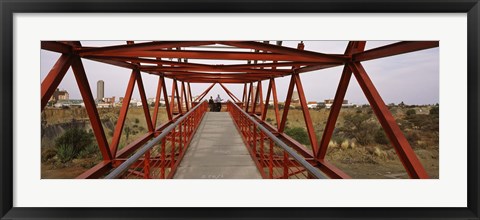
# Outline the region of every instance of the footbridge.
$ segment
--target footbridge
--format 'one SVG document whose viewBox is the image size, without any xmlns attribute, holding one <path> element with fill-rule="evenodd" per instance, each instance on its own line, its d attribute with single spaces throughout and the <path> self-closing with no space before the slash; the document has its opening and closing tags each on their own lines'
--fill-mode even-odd
<svg viewBox="0 0 480 220">
<path fill-rule="evenodd" d="M 79 41 L 42 41 L 41 49 L 61 53 L 60 57 L 42 82 L 41 89 L 41 111 L 45 107 L 64 77 L 68 69 L 72 67 L 103 161 L 76 178 L 94 178 L 117 179 L 139 178 L 152 179 L 200 179 L 204 178 L 259 179 L 307 179 L 350 178 L 347 174 L 330 163 L 325 158 L 330 140 L 352 75 L 355 77 L 410 178 L 429 178 L 425 170 L 362 65 L 365 61 L 437 47 L 439 41 L 408 41 L 395 43 L 365 51 L 365 41 L 350 41 L 343 54 L 329 54 L 304 49 L 303 41 L 295 48 L 283 46 L 280 40 L 271 45 L 269 41 L 163 41 L 141 42 L 128 41 L 121 45 L 96 47 L 84 47 Z M 132 70 L 111 142 L 107 140 L 81 59 L 87 59 Z M 321 139 L 317 140 L 299 74 L 343 65 L 342 74 L 330 112 Z M 119 145 L 135 83 L 138 88 L 147 125 L 147 133 L 121 149 Z M 296 88 L 311 147 L 306 147 L 284 133 L 294 88 Z M 220 112 L 210 112 L 207 103 L 204 99 L 215 84 L 221 86 L 231 99 L 225 104 Z M 141 72 L 158 76 L 155 104 L 151 113 L 146 97 Z M 287 95 L 282 113 L 279 108 L 275 79 L 279 77 L 290 77 L 290 85 L 286 89 Z M 194 99 L 191 93 L 190 83 L 210 83 L 209 87 Z M 160 125 L 156 125 L 162 93 L 166 106 L 167 121 Z M 243 64 L 210 64 L 191 61 L 208 59 L 220 61 L 227 60 L 240 60 Z M 241 84 L 244 88 L 240 99 L 228 89 L 228 84 Z M 274 111 L 276 125 L 272 125 L 265 120 L 268 110 Z M 166 89 L 165 78 L 172 79 L 172 90 L 169 96 Z M 262 90 L 262 81 L 268 82 L 268 89 Z"/>
</svg>

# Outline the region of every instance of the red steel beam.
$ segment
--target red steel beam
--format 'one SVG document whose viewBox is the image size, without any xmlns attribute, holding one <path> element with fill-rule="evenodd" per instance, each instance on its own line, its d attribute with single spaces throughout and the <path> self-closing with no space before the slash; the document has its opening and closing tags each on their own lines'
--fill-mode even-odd
<svg viewBox="0 0 480 220">
<path fill-rule="evenodd" d="M 78 176 L 74 179 L 96 179 L 100 178 L 113 168 L 112 163 L 111 161 L 102 161 L 96 165 Z"/>
<path fill-rule="evenodd" d="M 270 79 L 272 84 L 272 88 L 273 102 L 275 113 L 276 122 L 277 126 L 277 130 L 279 128 L 280 120 L 280 116 L 278 103 L 278 99 L 276 90 L 275 79 L 273 78 L 271 79 Z"/>
<path fill-rule="evenodd" d="M 358 62 L 350 63 L 348 65 L 353 72 L 359 84 L 366 96 L 371 106 L 390 140 L 395 149 L 397 154 L 402 162 L 408 173 L 411 178 L 429 178 L 429 177 L 412 148 L 400 129 L 393 116 L 388 109 L 374 85 L 361 64 Z"/>
<path fill-rule="evenodd" d="M 175 98 L 176 92 L 175 94 L 177 84 L 175 79 L 173 79 L 172 82 L 172 89 L 170 103 L 170 110 L 172 113 L 173 115 L 175 102 Z"/>
<path fill-rule="evenodd" d="M 299 94 L 300 103 L 301 105 L 305 123 L 310 141 L 312 148 L 314 156 L 318 150 L 318 145 L 316 136 L 312 121 L 309 110 L 307 104 L 307 102 L 303 88 L 300 77 L 298 74 L 293 74 L 292 77 L 294 77 L 298 94 Z"/>
<path fill-rule="evenodd" d="M 144 63 L 161 65 L 173 67 L 191 67 L 193 68 L 198 67 L 202 68 L 207 67 L 213 67 L 213 65 L 202 64 L 198 63 L 189 63 L 173 61 L 161 60 L 161 58 L 152 59 L 135 57 L 110 56 L 99 56 L 87 55 L 89 56 L 85 56 L 82 58 L 93 59 L 106 59 L 124 62 L 140 63 Z"/>
<path fill-rule="evenodd" d="M 43 111 L 49 100 L 50 99 L 60 83 L 68 70 L 72 62 L 72 55 L 62 54 L 58 60 L 56 62 L 45 78 L 42 82 L 41 87 L 41 111 Z"/>
<path fill-rule="evenodd" d="M 120 140 L 124 125 L 126 117 L 128 111 L 131 98 L 135 84 L 136 78 L 135 71 L 132 71 L 122 104 L 117 122 L 112 139 L 111 145 L 110 146 L 110 150 L 112 153 L 112 155 L 116 155 L 116 154 Z"/>
<path fill-rule="evenodd" d="M 263 121 L 265 121 L 267 112 L 268 110 L 269 101 L 271 93 L 272 83 L 271 79 L 270 78 L 267 90 L 266 98 L 265 102 L 265 106 L 262 110 L 261 119 Z"/>
<path fill-rule="evenodd" d="M 192 108 L 193 108 L 193 104 L 192 106 L 193 100 L 193 96 L 192 96 L 190 83 L 187 82 L 189 94 L 190 106 Z"/>
<path fill-rule="evenodd" d="M 330 68 L 342 65 L 343 64 L 322 64 L 318 65 L 311 65 L 295 69 L 296 74 L 297 73 L 301 73 L 315 71 Z"/>
<path fill-rule="evenodd" d="M 229 90 L 221 83 L 219 83 L 220 85 L 224 90 L 232 99 L 234 102 L 240 102 L 240 100 Z"/>
<path fill-rule="evenodd" d="M 278 131 L 283 133 L 283 132 L 285 128 L 287 118 L 290 105 L 292 97 L 293 91 L 295 84 L 295 77 L 291 76 L 291 78 L 287 94 L 282 117 L 280 124 L 278 128 Z"/>
<path fill-rule="evenodd" d="M 315 155 L 317 159 L 322 160 L 325 158 L 329 143 L 333 134 L 336 122 L 340 112 L 350 80 L 352 73 L 350 69 L 347 65 L 344 66 L 341 77 L 334 99 L 334 101 L 331 107 L 330 111 L 321 140 L 319 144 L 319 149 Z M 360 52 L 364 50 L 366 43 L 365 41 L 357 42 L 349 42 L 345 51 L 345 55 L 350 55 L 353 53 Z"/>
<path fill-rule="evenodd" d="M 65 54 L 69 54 L 72 53 L 73 50 L 71 46 L 66 44 L 54 41 L 41 41 L 41 49 L 47 50 L 49 51 L 61 53 Z"/>
<path fill-rule="evenodd" d="M 160 77 L 162 82 L 163 88 L 164 99 L 167 113 L 168 119 L 170 122 L 173 118 L 173 113 L 170 108 L 167 91 L 166 88 L 165 80 L 163 75 L 161 76 Z"/>
<path fill-rule="evenodd" d="M 142 65 L 141 67 L 140 65 L 140 70 L 144 71 L 155 70 L 153 71 L 168 72 L 186 72 L 190 71 L 199 72 L 222 72 L 245 73 L 262 73 L 272 75 L 279 73 L 280 74 L 287 74 L 291 72 L 288 70 L 281 70 L 283 69 L 273 70 L 252 69 L 246 68 L 231 68 L 225 67 L 221 65 L 217 66 L 205 67 L 162 67 Z"/>
<path fill-rule="evenodd" d="M 175 94 L 177 98 L 177 107 L 179 111 L 180 114 L 183 114 L 183 110 L 182 105 L 180 98 L 177 84 L 177 80 L 175 79 L 173 79 L 175 86 Z M 174 97 L 173 95 L 172 97 Z"/>
<path fill-rule="evenodd" d="M 117 53 L 96 54 L 97 56 L 130 57 L 151 57 L 174 58 L 201 59 L 231 60 L 265 60 L 288 61 L 317 62 L 332 62 L 336 60 L 318 58 L 304 57 L 300 56 L 279 54 L 275 53 L 242 52 L 209 51 L 181 50 L 172 50 L 150 51 L 144 51 L 140 50 L 138 51 L 116 52 Z"/>
<path fill-rule="evenodd" d="M 263 98 L 263 91 L 261 79 L 258 84 L 257 88 L 259 92 L 257 93 L 259 94 L 258 98 L 261 111 L 259 112 L 262 112 L 264 107 Z"/>
<path fill-rule="evenodd" d="M 244 83 L 244 86 L 242 98 L 242 103 L 245 104 L 246 94 L 247 96 L 246 92 L 247 94 L 247 85 L 248 84 Z"/>
<path fill-rule="evenodd" d="M 202 100 L 206 94 L 208 94 L 209 91 L 213 88 L 216 83 L 212 83 L 212 85 L 211 85 L 198 97 L 194 100 L 194 102 L 198 102 Z"/>
<path fill-rule="evenodd" d="M 320 63 L 316 62 L 280 62 L 275 61 L 271 62 L 258 64 L 234 64 L 224 65 L 221 67 L 230 68 L 256 68 L 261 67 L 259 68 L 271 67 L 271 69 L 276 69 L 276 67 L 281 67 L 304 66 L 317 65 Z M 337 63 L 330 63 L 332 64 L 336 64 Z M 342 64 L 337 64 L 339 65 L 341 65 Z"/>
<path fill-rule="evenodd" d="M 274 45 L 272 44 L 258 42 L 252 41 L 222 41 L 221 44 L 239 47 L 244 48 L 261 50 L 265 51 L 269 51 L 273 53 L 276 53 L 301 57 L 308 58 L 316 59 L 322 62 L 336 62 L 343 63 L 347 59 L 341 55 L 332 55 L 319 53 L 311 51 L 302 51 L 295 49 L 287 47 Z M 265 60 L 271 60 L 269 59 L 262 59 Z"/>
<path fill-rule="evenodd" d="M 95 61 L 112 65 L 125 68 L 132 69 L 137 69 L 137 67 L 138 65 L 125 62 L 121 61 L 118 61 L 106 58 L 84 58 L 87 59 Z"/>
<path fill-rule="evenodd" d="M 110 151 L 103 128 L 101 121 L 99 117 L 95 102 L 93 98 L 92 94 L 85 71 L 82 63 L 80 57 L 74 57 L 71 65 L 81 94 L 85 105 L 85 108 L 89 117 L 91 123 L 92 129 L 95 135 L 98 145 L 103 157 L 103 160 L 109 161 L 113 158 Z"/>
<path fill-rule="evenodd" d="M 162 88 L 163 86 L 161 77 L 159 75 L 159 79 L 158 81 L 156 95 L 155 100 L 154 115 L 153 113 L 152 123 L 153 127 L 156 127 L 157 118 L 158 116 L 158 111 L 160 106 L 160 100 Z"/>
<path fill-rule="evenodd" d="M 142 78 L 139 70 L 135 70 L 136 80 L 143 108 L 147 126 L 149 132 L 153 132 L 154 130 L 154 128 L 152 124 L 152 119 L 150 115 L 149 107 L 146 96 Z"/>
<path fill-rule="evenodd" d="M 131 51 L 146 50 L 157 50 L 170 48 L 183 47 L 197 46 L 208 45 L 214 43 L 209 41 L 166 41 L 162 42 L 151 42 L 122 45 L 110 46 L 94 48 L 81 48 L 77 50 L 78 54 L 82 56 L 87 55 L 92 55 L 102 53 L 115 53 Z M 155 56 L 158 57 L 163 57 L 161 56 Z"/>
<path fill-rule="evenodd" d="M 352 59 L 354 62 L 370 60 L 375 59 L 391 56 L 412 52 L 427 49 L 434 48 L 439 46 L 439 41 L 403 41 L 401 42 L 392 44 L 380 47 L 363 52 L 353 54 Z"/>
<path fill-rule="evenodd" d="M 186 111 L 188 112 L 190 108 L 189 107 L 188 103 L 188 99 L 186 91 L 185 83 L 182 80 L 181 85 L 182 83 L 182 88 L 181 90 L 185 101 Z"/>
</svg>

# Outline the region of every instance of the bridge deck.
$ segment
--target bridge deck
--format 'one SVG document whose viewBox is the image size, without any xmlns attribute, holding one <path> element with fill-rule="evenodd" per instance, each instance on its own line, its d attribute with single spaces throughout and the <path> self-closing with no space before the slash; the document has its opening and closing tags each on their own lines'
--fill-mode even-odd
<svg viewBox="0 0 480 220">
<path fill-rule="evenodd" d="M 228 112 L 207 112 L 204 117 L 183 159 L 178 168 L 174 177 L 176 179 L 260 179 L 261 176 L 248 151 Z"/>
</svg>

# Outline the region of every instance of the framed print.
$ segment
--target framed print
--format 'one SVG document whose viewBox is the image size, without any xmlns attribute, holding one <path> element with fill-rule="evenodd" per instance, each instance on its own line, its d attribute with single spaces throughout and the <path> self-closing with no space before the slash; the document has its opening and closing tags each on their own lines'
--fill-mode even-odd
<svg viewBox="0 0 480 220">
<path fill-rule="evenodd" d="M 478 73 L 478 21 L 479 5 L 477 0 L 466 1 L 414 1 L 410 2 L 376 1 L 303 2 L 281 1 L 246 2 L 236 1 L 148 1 L 144 2 L 120 1 L 67 2 L 57 1 L 2 1 L 1 58 L 2 74 L 1 219 L 99 218 L 181 218 L 313 219 L 426 218 L 478 219 Z"/>
</svg>

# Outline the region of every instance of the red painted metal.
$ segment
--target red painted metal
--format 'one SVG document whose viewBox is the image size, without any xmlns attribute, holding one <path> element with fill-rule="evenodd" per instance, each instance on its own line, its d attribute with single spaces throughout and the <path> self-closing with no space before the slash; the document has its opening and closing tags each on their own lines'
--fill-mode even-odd
<svg viewBox="0 0 480 220">
<path fill-rule="evenodd" d="M 312 148 L 314 156 L 318 150 L 318 145 L 316 136 L 310 114 L 307 104 L 307 102 L 301 82 L 300 76 L 298 74 L 294 74 L 291 76 L 295 78 L 295 82 L 298 93 L 303 115 L 309 138 Z"/>
<path fill-rule="evenodd" d="M 354 74 L 359 84 L 366 96 L 372 108 L 380 122 L 383 128 L 395 149 L 397 154 L 408 173 L 411 178 L 429 178 L 429 177 L 412 148 L 400 129 L 393 116 L 382 99 L 363 67 L 358 61 L 354 63 L 349 63 L 348 66 Z"/>
<path fill-rule="evenodd" d="M 41 49 L 42 49 L 54 52 L 62 53 L 67 54 L 71 54 L 73 50 L 71 45 L 66 44 L 62 43 L 53 41 L 42 41 L 41 44 Z"/>
<path fill-rule="evenodd" d="M 256 126 L 242 109 L 235 104 L 229 101 L 227 104 L 227 110 L 231 115 L 234 122 L 245 143 L 250 154 L 263 178 L 277 179 L 281 178 L 298 179 L 305 179 L 312 178 L 303 166 L 296 162 L 293 162 L 291 155 L 287 155 L 289 163 L 284 163 L 285 159 L 285 153 L 289 154 L 280 147 L 275 144 L 263 131 L 256 128 Z M 268 144 L 266 150 L 264 143 L 266 140 Z M 283 170 L 288 170 L 287 175 Z"/>
<path fill-rule="evenodd" d="M 240 102 L 240 100 L 227 88 L 221 83 L 218 84 L 224 89 L 224 90 L 232 99 L 232 101 L 236 102 Z"/>
<path fill-rule="evenodd" d="M 110 147 L 110 152 L 112 152 L 112 155 L 116 155 L 117 150 L 120 139 L 123 129 L 126 117 L 130 103 L 131 98 L 135 84 L 136 80 L 136 75 L 134 71 L 133 71 L 130 78 L 125 94 L 122 104 L 116 126 L 113 134 L 112 141 Z"/>
<path fill-rule="evenodd" d="M 286 99 L 284 106 L 283 113 L 280 123 L 279 128 L 278 126 L 278 131 L 283 133 L 284 129 L 285 129 L 288 113 L 290 105 L 294 87 L 295 83 L 295 77 L 291 76 L 291 78 L 287 94 Z"/>
<path fill-rule="evenodd" d="M 50 71 L 43 81 L 42 80 L 41 89 L 41 110 L 43 111 L 49 100 L 60 83 L 65 75 L 71 64 L 72 60 L 72 56 L 67 54 L 62 54 Z"/>
<path fill-rule="evenodd" d="M 187 113 L 190 110 L 189 99 L 187 92 L 187 87 L 185 86 L 185 82 L 182 82 L 182 88 L 184 91 L 185 102 L 186 108 Z"/>
<path fill-rule="evenodd" d="M 177 106 L 179 113 L 179 114 L 183 114 L 182 102 L 181 102 L 179 93 L 177 84 L 177 80 L 175 79 L 173 79 L 173 81 L 175 85 L 175 95 L 177 98 Z M 174 97 L 173 93 L 172 92 L 172 97 Z"/>
<path fill-rule="evenodd" d="M 208 87 L 205 91 L 194 100 L 194 102 L 198 102 L 202 100 L 214 86 L 216 83 L 214 83 Z"/>
<path fill-rule="evenodd" d="M 262 121 L 265 121 L 267 112 L 268 110 L 269 103 L 271 92 L 272 85 L 272 81 L 270 80 L 269 79 L 269 84 L 267 90 L 266 98 L 265 103 L 265 107 L 262 109 L 261 118 Z"/>
<path fill-rule="evenodd" d="M 129 40 L 126 45 L 121 45 L 95 48 L 82 46 L 79 41 L 42 41 L 41 48 L 63 54 L 42 83 L 41 106 L 42 110 L 57 87 L 70 66 L 72 66 L 97 141 L 104 160 L 99 164 L 81 175 L 77 178 L 99 178 L 112 169 L 125 161 L 127 157 L 177 119 L 183 114 L 184 110 L 188 112 L 193 108 L 192 104 L 200 102 L 218 82 L 233 101 L 238 103 L 260 123 L 312 164 L 332 178 L 351 178 L 324 159 L 349 82 L 353 72 L 407 171 L 411 178 L 428 178 L 427 174 L 372 83 L 359 61 L 364 61 L 416 51 L 438 47 L 439 41 L 413 41 L 401 42 L 365 51 L 365 42 L 350 42 L 344 54 L 326 54 L 303 50 L 304 46 L 302 41 L 296 49 L 264 42 L 242 41 L 178 41 L 138 43 Z M 110 147 L 108 146 L 80 57 L 133 70 L 127 89 Z M 202 108 L 180 123 L 158 146 L 160 150 L 150 151 L 135 163 L 125 176 L 140 178 L 172 178 L 194 132 L 207 108 L 206 102 L 201 102 Z M 249 118 L 242 117 L 231 102 L 227 107 L 235 122 L 263 178 L 311 178 L 309 174 L 274 144 L 264 149 L 265 141 L 271 142 L 261 131 L 257 130 Z M 321 141 L 317 143 L 299 74 L 311 71 L 334 67 L 334 66 L 345 65 L 328 120 Z M 118 146 L 135 81 L 138 85 L 148 129 L 147 133 L 125 147 L 117 153 Z M 303 113 L 313 152 L 283 133 L 285 127 L 294 87 L 298 90 Z M 140 71 L 159 76 L 154 114 L 152 119 L 149 111 Z M 274 77 L 292 76 L 288 90 L 282 117 L 280 115 Z M 192 50 L 187 48 L 215 44 L 223 44 L 241 48 L 251 49 L 255 52 Z M 186 62 L 187 59 L 248 60 L 248 64 L 236 64 L 216 65 Z M 162 90 L 166 101 L 168 121 L 155 129 Z M 191 93 L 190 83 L 212 83 L 195 101 Z M 241 100 L 228 90 L 226 83 L 244 83 L 244 89 Z M 273 98 L 273 104 L 277 126 L 275 127 L 265 122 L 271 95 Z M 173 79 L 171 98 L 169 101 L 164 77 Z M 262 80 L 270 80 L 264 105 L 261 84 Z M 159 57 L 177 59 L 178 62 L 163 60 Z M 257 117 L 257 103 L 259 103 L 261 115 Z M 174 107 L 178 109 L 179 115 L 173 117 Z M 253 82 L 257 82 L 257 90 L 254 95 Z M 177 80 L 181 82 L 180 95 Z M 146 66 L 146 62 L 158 66 Z M 286 69 L 276 67 L 291 67 Z M 247 92 L 247 82 L 250 86 Z"/>
<path fill-rule="evenodd" d="M 322 137 L 319 145 L 319 149 L 315 155 L 317 159 L 322 160 L 324 159 L 326 154 L 329 143 L 331 139 L 340 110 L 349 84 L 352 73 L 350 69 L 346 64 L 342 72 L 342 73 L 342 74 L 334 99 L 334 101 L 330 109 L 329 117 L 328 117 Z M 362 52 L 364 50 L 366 43 L 365 41 L 357 42 L 349 42 L 345 51 L 345 55 L 350 55 L 354 53 Z"/>
<path fill-rule="evenodd" d="M 435 48 L 439 46 L 439 41 L 406 41 L 392 44 L 377 48 L 372 49 L 364 52 L 360 52 L 353 55 L 353 61 L 356 62 L 370 60 L 375 59 L 401 54 L 422 50 L 426 49 Z"/>
<path fill-rule="evenodd" d="M 172 58 L 176 58 L 180 57 L 190 59 L 204 59 L 227 60 L 265 60 L 288 61 L 313 62 L 331 62 L 338 61 L 338 59 L 330 59 L 311 57 L 305 57 L 292 55 L 288 55 L 273 53 L 244 52 L 233 52 L 211 51 L 180 50 L 161 50 L 157 51 L 131 51 L 103 54 L 93 54 L 99 56 L 124 57 L 153 57 Z"/>
<path fill-rule="evenodd" d="M 134 71 L 136 76 L 136 80 L 140 96 L 142 104 L 142 108 L 143 108 L 147 126 L 149 132 L 153 132 L 154 131 L 154 127 L 153 127 L 150 114 L 149 107 L 146 96 L 143 84 L 143 82 L 140 71 L 136 70 L 137 71 Z"/>
<path fill-rule="evenodd" d="M 115 53 L 132 51 L 145 50 L 155 50 L 172 48 L 179 47 L 201 46 L 206 45 L 212 44 L 214 42 L 202 41 L 175 41 L 155 42 L 139 43 L 133 44 L 133 41 L 129 41 L 129 45 L 123 45 L 109 46 L 96 48 L 92 48 L 78 49 L 77 53 L 83 56 L 85 55 L 94 54 Z M 163 57 L 161 56 L 154 56 L 157 57 Z"/>
<path fill-rule="evenodd" d="M 169 108 L 170 106 L 170 111 L 173 115 L 174 112 L 174 108 L 175 104 L 176 87 L 177 85 L 176 80 L 173 80 L 172 83 L 172 89 L 170 103 Z"/>
<path fill-rule="evenodd" d="M 162 179 L 166 178 L 168 179 L 173 178 L 177 168 L 185 154 L 196 130 L 198 127 L 208 107 L 207 102 L 203 101 L 197 109 L 191 109 L 192 112 L 185 118 L 164 138 L 135 163 L 130 167 L 129 171 L 124 173 L 121 178 L 143 178 Z M 125 161 L 118 160 L 120 163 L 116 164 L 117 167 L 119 164 Z"/>
<path fill-rule="evenodd" d="M 154 114 L 152 119 L 152 123 L 153 127 L 156 127 L 157 117 L 158 117 L 158 113 L 160 102 L 160 98 L 163 85 L 161 76 L 159 77 L 156 94 L 155 101 Z"/>
<path fill-rule="evenodd" d="M 190 83 L 187 83 L 188 87 L 189 95 L 189 102 L 190 108 L 194 107 L 192 106 L 193 100 L 193 96 L 192 96 Z"/>
<path fill-rule="evenodd" d="M 103 128 L 98 113 L 95 102 L 93 98 L 91 90 L 88 81 L 81 59 L 78 57 L 74 57 L 71 66 L 73 71 L 81 94 L 85 105 L 85 108 L 89 117 L 93 132 L 96 138 L 98 146 L 102 154 L 103 160 L 108 161 L 112 160 L 112 155 L 109 148 Z"/>
<path fill-rule="evenodd" d="M 309 51 L 300 51 L 292 48 L 264 43 L 248 41 L 244 42 L 228 41 L 223 41 L 222 44 L 239 47 L 243 48 L 254 49 L 273 52 L 274 53 L 296 56 L 306 58 L 310 58 L 315 59 L 322 62 L 338 62 L 342 63 L 347 59 L 341 55 L 333 55 L 325 54 Z M 255 59 L 258 60 L 274 60 L 272 59 Z"/>
</svg>

